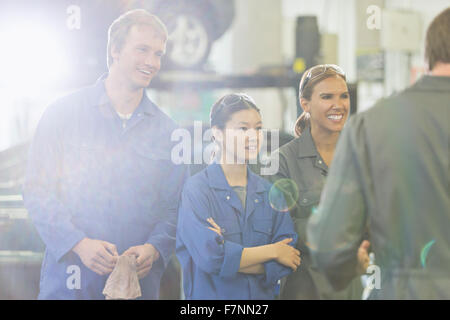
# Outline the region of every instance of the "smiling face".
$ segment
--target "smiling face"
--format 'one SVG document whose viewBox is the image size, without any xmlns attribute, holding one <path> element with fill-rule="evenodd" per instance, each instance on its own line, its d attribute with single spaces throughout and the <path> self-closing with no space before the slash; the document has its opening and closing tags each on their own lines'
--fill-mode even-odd
<svg viewBox="0 0 450 320">
<path fill-rule="evenodd" d="M 216 140 L 221 144 L 223 152 L 222 155 L 222 159 L 223 163 L 231 164 L 238 163 L 247 163 L 252 159 L 256 159 L 260 150 L 262 141 L 262 121 L 259 112 L 252 108 L 235 112 L 227 122 L 225 128 L 221 130 L 214 126 L 214 135 Z"/>
<path fill-rule="evenodd" d="M 113 61 L 111 66 L 121 77 L 130 88 L 135 89 L 141 89 L 149 86 L 150 82 L 160 69 L 161 65 L 161 59 L 165 52 L 166 48 L 166 41 L 154 31 L 152 27 L 144 24 L 131 26 L 122 48 L 112 47 L 111 54 Z"/>
<path fill-rule="evenodd" d="M 350 106 L 350 99 L 348 89 L 345 80 L 341 77 L 336 75 L 336 76 L 329 77 L 321 81 L 314 86 L 312 94 L 309 100 L 302 98 L 301 100 L 301 104 L 304 110 L 310 113 L 311 128 L 327 133 L 341 132 L 348 117 Z"/>
</svg>

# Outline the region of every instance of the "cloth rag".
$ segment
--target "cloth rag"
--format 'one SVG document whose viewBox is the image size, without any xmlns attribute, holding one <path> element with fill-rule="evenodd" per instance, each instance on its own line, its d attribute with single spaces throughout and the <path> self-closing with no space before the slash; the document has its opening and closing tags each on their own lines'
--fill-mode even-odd
<svg viewBox="0 0 450 320">
<path fill-rule="evenodd" d="M 136 266 L 136 258 L 133 256 L 129 256 L 121 255 L 118 259 L 115 267 L 110 275 L 107 280 L 103 292 L 103 294 L 107 300 L 114 299 L 122 299 L 124 300 L 135 299 L 141 296 L 141 290 L 139 280 L 137 275 Z"/>
</svg>

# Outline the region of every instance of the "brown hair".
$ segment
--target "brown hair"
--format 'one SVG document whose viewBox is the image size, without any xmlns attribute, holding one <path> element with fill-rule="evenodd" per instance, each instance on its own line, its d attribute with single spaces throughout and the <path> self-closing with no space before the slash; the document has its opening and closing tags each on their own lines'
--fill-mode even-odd
<svg viewBox="0 0 450 320">
<path fill-rule="evenodd" d="M 113 46 L 120 50 L 124 44 L 129 31 L 133 25 L 147 25 L 151 26 L 157 35 L 167 41 L 168 36 L 168 32 L 166 27 L 160 19 L 156 16 L 151 14 L 143 9 L 135 9 L 127 12 L 118 17 L 110 26 L 108 32 L 107 57 L 107 66 L 110 67 L 113 62 L 113 58 L 111 54 L 111 50 Z"/>
<path fill-rule="evenodd" d="M 315 86 L 322 81 L 328 78 L 339 76 L 346 81 L 345 75 L 338 72 L 333 68 L 324 68 L 328 65 L 316 65 L 303 73 L 299 86 L 299 99 L 304 98 L 302 99 L 311 100 L 312 94 Z M 299 137 L 306 128 L 310 126 L 310 114 L 304 111 L 298 118 L 294 126 L 294 131 L 296 136 Z"/>
<path fill-rule="evenodd" d="M 427 59 L 428 63 L 429 70 L 432 70 L 437 62 L 450 63 L 450 8 L 448 8 L 436 16 L 433 20 L 428 28 L 426 36 L 425 51 L 425 58 Z"/>
</svg>

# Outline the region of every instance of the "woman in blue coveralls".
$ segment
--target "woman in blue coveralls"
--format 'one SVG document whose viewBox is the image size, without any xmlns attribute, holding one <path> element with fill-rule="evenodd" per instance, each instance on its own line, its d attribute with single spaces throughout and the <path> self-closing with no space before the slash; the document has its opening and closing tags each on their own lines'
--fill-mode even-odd
<svg viewBox="0 0 450 320">
<path fill-rule="evenodd" d="M 214 162 L 202 171 L 188 179 L 183 190 L 177 229 L 177 255 L 182 267 L 185 299 L 273 299 L 278 280 L 296 270 L 300 263 L 300 253 L 295 247 L 297 237 L 289 213 L 274 211 L 269 202 L 270 183 L 248 170 L 247 162 L 256 157 L 260 149 L 262 121 L 259 110 L 252 99 L 244 94 L 231 94 L 225 96 L 215 103 L 211 111 L 210 118 L 213 138 L 218 149 Z"/>
</svg>

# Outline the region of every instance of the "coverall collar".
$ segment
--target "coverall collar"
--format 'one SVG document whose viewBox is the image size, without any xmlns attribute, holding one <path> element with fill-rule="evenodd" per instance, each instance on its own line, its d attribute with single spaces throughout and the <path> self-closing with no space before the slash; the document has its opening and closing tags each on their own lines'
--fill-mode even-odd
<svg viewBox="0 0 450 320">
<path fill-rule="evenodd" d="M 232 189 L 228 183 L 224 174 L 222 167 L 216 161 L 207 167 L 208 181 L 209 186 L 212 188 L 231 191 Z M 263 184 L 250 169 L 251 168 L 247 167 L 247 192 L 249 193 L 253 192 L 260 193 L 265 191 L 265 188 Z"/>
<path fill-rule="evenodd" d="M 314 143 L 311 132 L 311 128 L 307 127 L 298 140 L 298 158 L 315 158 L 314 166 L 328 172 L 328 167 L 322 159 Z"/>
<path fill-rule="evenodd" d="M 298 156 L 299 158 L 312 157 L 320 157 L 317 150 L 313 140 L 310 127 L 308 127 L 302 132 L 301 136 L 298 139 L 298 147 L 299 145 L 298 152 Z"/>
<path fill-rule="evenodd" d="M 437 76 L 425 75 L 418 79 L 417 81 L 412 87 L 412 89 L 416 90 L 437 91 L 443 91 L 447 92 L 449 90 L 450 82 L 450 77 L 441 76 Z"/>
<path fill-rule="evenodd" d="M 103 111 L 111 113 L 114 111 L 112 107 L 110 99 L 106 92 L 105 84 L 105 80 L 109 74 L 105 73 L 98 79 L 93 87 L 93 89 L 88 101 L 89 105 L 93 107 L 99 107 Z M 156 114 L 157 108 L 155 104 L 148 98 L 144 89 L 144 93 L 141 101 L 138 107 L 135 112 L 141 113 L 148 116 L 153 116 Z"/>
</svg>

